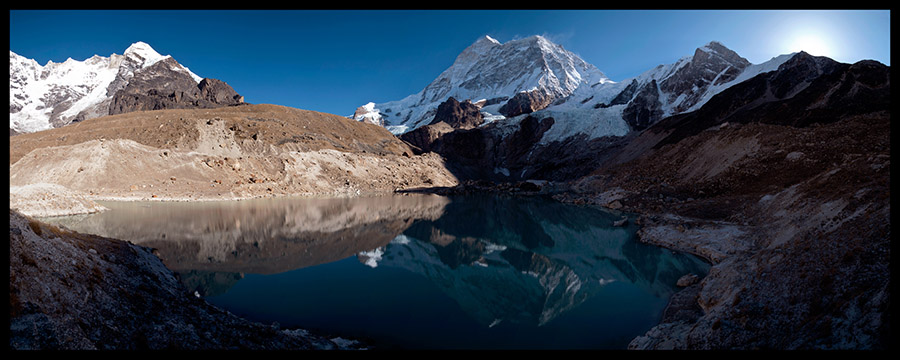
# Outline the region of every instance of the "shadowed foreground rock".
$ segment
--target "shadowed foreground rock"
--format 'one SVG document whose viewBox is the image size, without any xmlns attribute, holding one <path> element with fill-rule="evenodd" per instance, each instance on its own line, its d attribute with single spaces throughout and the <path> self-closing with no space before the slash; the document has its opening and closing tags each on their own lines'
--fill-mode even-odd
<svg viewBox="0 0 900 360">
<path fill-rule="evenodd" d="M 254 323 L 217 308 L 189 293 L 150 249 L 119 240 L 76 233 L 39 222 L 10 210 L 10 349 L 126 349 L 181 349 L 200 350 L 223 349 L 340 349 L 359 348 L 358 343 L 338 338 L 331 339 L 311 334 L 304 330 L 285 330 L 273 325 Z"/>
<path fill-rule="evenodd" d="M 890 68 L 870 60 L 846 65 L 799 53 L 775 72 L 765 73 L 730 88 L 709 100 L 699 111 L 661 119 L 606 159 L 611 161 L 591 175 L 571 184 L 586 196 L 582 201 L 641 213 L 639 241 L 701 255 L 713 265 L 705 278 L 674 296 L 660 324 L 629 343 L 629 349 L 655 349 L 890 350 L 893 346 L 891 325 L 890 232 Z"/>
</svg>

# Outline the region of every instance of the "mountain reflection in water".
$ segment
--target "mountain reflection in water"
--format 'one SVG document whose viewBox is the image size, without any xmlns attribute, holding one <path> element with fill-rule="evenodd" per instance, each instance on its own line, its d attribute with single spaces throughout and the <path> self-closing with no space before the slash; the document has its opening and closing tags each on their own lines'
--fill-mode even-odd
<svg viewBox="0 0 900 360">
<path fill-rule="evenodd" d="M 691 273 L 704 276 L 709 266 L 696 258 L 634 241 L 635 225 L 613 226 L 623 215 L 592 207 L 570 205 L 540 198 L 511 198 L 485 195 L 475 196 L 400 195 L 369 198 L 325 199 L 277 199 L 231 202 L 187 203 L 103 203 L 112 210 L 104 213 L 54 220 L 74 230 L 119 238 L 156 249 L 168 267 L 179 273 L 185 284 L 214 303 L 251 320 L 272 322 L 373 339 L 404 348 L 623 348 L 627 341 L 655 324 L 679 277 Z M 636 318 L 634 324 L 612 323 L 616 312 Z"/>
<path fill-rule="evenodd" d="M 387 244 L 417 219 L 437 219 L 443 212 L 443 208 L 450 200 L 434 195 L 394 196 L 346 198 L 272 198 L 235 201 L 181 202 L 101 202 L 111 210 L 96 214 L 44 219 L 73 230 L 126 240 L 155 249 L 168 268 L 178 273 L 188 287 L 202 295 L 220 294 L 245 273 L 273 274 L 335 261 Z"/>
</svg>

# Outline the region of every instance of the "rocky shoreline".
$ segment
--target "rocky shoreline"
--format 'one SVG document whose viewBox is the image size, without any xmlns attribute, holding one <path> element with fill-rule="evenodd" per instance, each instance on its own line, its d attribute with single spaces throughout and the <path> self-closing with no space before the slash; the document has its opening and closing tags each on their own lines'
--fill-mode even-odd
<svg viewBox="0 0 900 360">
<path fill-rule="evenodd" d="M 742 198 L 725 197 L 702 199 L 704 208 L 730 208 L 736 213 L 726 218 L 698 217 L 691 203 L 698 200 L 672 197 L 655 191 L 636 193 L 616 189 L 602 193 L 567 192 L 555 196 L 559 201 L 606 206 L 638 214 L 638 241 L 700 256 L 712 265 L 709 272 L 699 283 L 688 286 L 673 296 L 659 324 L 629 343 L 630 350 L 700 349 L 705 350 L 890 350 L 890 204 L 879 197 L 889 192 L 875 175 L 867 188 L 833 193 L 827 196 L 799 193 L 816 190 L 800 184 L 770 196 Z M 808 182 L 836 181 L 815 177 Z"/>
<path fill-rule="evenodd" d="M 811 230 L 791 228 L 783 220 L 780 227 L 775 227 L 776 220 L 744 209 L 745 221 L 703 219 L 684 215 L 689 212 L 678 206 L 688 202 L 650 192 L 636 194 L 619 188 L 597 194 L 579 192 L 578 186 L 540 182 L 492 183 L 483 181 L 465 181 L 455 186 L 408 189 L 399 192 L 426 192 L 444 195 L 483 192 L 513 196 L 551 196 L 560 202 L 596 205 L 639 215 L 635 222 L 641 226 L 637 237 L 643 242 L 696 255 L 711 263 L 710 273 L 699 282 L 688 284 L 672 297 L 659 324 L 643 335 L 632 340 L 628 348 L 634 350 L 659 349 L 882 349 L 889 348 L 884 331 L 888 331 L 889 277 L 888 262 L 864 261 L 864 246 L 886 246 L 888 237 L 880 237 L 885 231 L 889 235 L 889 206 L 874 212 L 866 220 L 884 218 L 883 225 L 872 228 L 872 221 L 847 224 L 857 232 L 862 225 L 869 226 L 866 238 L 872 241 L 828 254 L 845 267 L 832 270 L 827 276 L 809 269 L 813 262 L 823 261 L 822 254 L 807 254 L 812 246 L 822 246 L 817 239 L 805 238 L 782 240 L 781 246 L 772 246 L 771 239 L 786 231 L 801 233 Z M 316 346 L 296 340 L 280 340 L 267 345 L 253 344 L 253 348 L 348 348 L 316 337 Z M 33 234 L 23 236 L 35 222 L 11 210 L 12 238 L 34 238 Z M 823 297 L 841 305 L 828 308 L 825 316 L 803 321 L 802 314 Z M 864 283 L 842 285 L 840 293 L 832 293 L 832 289 L 812 285 L 824 282 L 834 285 L 839 277 L 857 279 L 866 278 Z M 287 331 L 256 323 L 256 331 L 286 334 L 277 336 L 312 336 L 300 330 Z M 48 231 L 48 225 L 42 224 L 39 231 L 46 236 L 39 241 L 54 241 L 65 237 L 45 238 L 48 233 L 63 233 L 74 239 L 99 238 L 57 230 Z M 26 269 L 28 259 L 48 255 L 11 255 L 11 262 Z M 74 258 L 88 258 L 107 255 L 103 250 L 91 252 L 83 248 Z M 724 206 L 735 199 L 706 199 L 706 206 Z M 802 325 L 803 330 L 777 317 L 794 312 L 793 320 Z M 177 293 L 178 282 L 160 283 L 169 294 Z M 800 281 L 815 288 L 783 290 Z M 27 348 L 31 346 L 20 333 L 16 348 Z M 221 343 L 196 344 L 183 348 L 218 347 Z M 784 333 L 785 337 L 773 338 L 760 335 L 772 331 Z M 80 344 L 68 342 L 64 346 L 95 348 L 102 346 Z M 20 315 L 35 305 L 16 305 Z M 193 301 L 191 294 L 181 294 L 179 302 Z M 218 311 L 231 324 L 240 323 Z M 665 207 L 682 210 L 664 211 L 657 211 Z M 853 325 L 870 321 L 871 326 Z M 790 202 L 783 201 L 782 206 L 789 208 Z M 779 296 L 771 296 L 776 291 L 784 292 Z M 171 274 L 166 268 L 155 270 Z M 203 328 L 199 324 L 182 326 Z M 206 308 L 207 315 L 217 311 Z M 58 339 L 49 344 L 62 345 Z M 18 300 L 23 304 L 35 302 Z"/>
<path fill-rule="evenodd" d="M 159 113 L 173 117 L 149 124 L 151 129 L 182 125 L 212 133 L 233 128 L 210 143 L 205 136 L 180 141 L 182 152 L 146 148 L 130 143 L 155 138 L 45 147 L 11 159 L 11 195 L 27 193 L 21 187 L 55 178 L 89 200 L 104 198 L 168 200 L 233 199 L 245 196 L 278 196 L 299 192 L 349 196 L 364 192 L 427 191 L 444 194 L 484 191 L 520 196 L 541 195 L 576 204 L 594 204 L 638 215 L 640 241 L 700 256 L 713 264 L 705 277 L 674 296 L 660 324 L 630 342 L 629 349 L 890 349 L 890 113 L 878 112 L 849 116 L 839 121 L 800 127 L 774 123 L 717 123 L 666 144 L 667 127 L 685 119 L 674 118 L 636 138 L 592 174 L 567 182 L 524 181 L 508 183 L 456 180 L 436 154 L 411 156 L 403 146 L 372 156 L 370 147 L 349 153 L 329 148 L 301 148 L 294 141 L 263 143 L 268 129 L 248 129 L 258 123 L 244 115 L 233 124 L 225 120 L 175 122 L 178 113 Z M 34 237 L 21 225 L 11 231 L 11 270 L 21 282 L 10 292 L 16 315 L 28 314 L 26 325 L 15 327 L 27 338 L 48 335 L 42 342 L 23 341 L 21 347 L 91 344 L 84 335 L 59 337 L 37 306 L 42 296 L 24 297 L 27 281 L 23 272 L 38 263 L 21 256 L 14 237 Z M 124 163 L 141 155 L 157 178 L 146 184 L 134 184 L 132 179 L 117 179 L 104 191 L 77 181 L 82 173 L 91 173 L 94 180 L 122 168 L 89 166 L 91 151 L 116 146 L 118 156 L 104 165 Z M 79 287 L 90 279 L 69 280 L 63 271 L 36 274 L 34 284 L 52 280 L 62 287 Z M 227 150 L 236 146 L 261 155 L 235 164 Z M 85 160 L 65 163 L 81 145 Z M 273 152 L 286 157 L 274 167 L 270 160 Z M 66 325 L 87 328 L 116 326 L 109 324 Z M 50 130 L 41 142 L 61 139 Z M 83 258 L 95 255 L 87 247 L 76 256 Z M 298 170 L 300 165 L 320 170 L 314 174 Z M 630 147 L 644 148 L 646 155 L 636 156 Z M 61 159 L 40 167 L 36 160 Z M 60 203 L 59 207 L 75 207 L 76 201 Z M 213 155 L 196 155 L 197 149 L 206 149 Z M 41 321 L 40 333 L 27 333 Z M 233 343 L 209 343 L 229 349 Z M 61 262 L 58 254 L 43 261 Z M 38 136 L 18 135 L 24 141 Z M 205 340 L 190 344 L 197 349 Z M 206 196 L 196 196 L 201 186 Z M 77 131 L 67 135 L 73 142 Z M 95 248 L 97 256 L 108 254 Z M 281 143 L 281 150 L 269 146 Z M 420 166 L 404 167 L 417 161 Z"/>
<path fill-rule="evenodd" d="M 188 292 L 175 276 L 150 249 L 119 240 L 77 233 L 45 224 L 10 209 L 10 350 L 140 350 L 144 349 L 189 350 L 275 350 L 294 349 L 315 350 L 338 349 L 365 349 L 362 343 L 337 337 L 330 338 L 299 329 L 280 329 L 277 324 L 268 325 L 251 322 L 217 308 Z"/>
</svg>

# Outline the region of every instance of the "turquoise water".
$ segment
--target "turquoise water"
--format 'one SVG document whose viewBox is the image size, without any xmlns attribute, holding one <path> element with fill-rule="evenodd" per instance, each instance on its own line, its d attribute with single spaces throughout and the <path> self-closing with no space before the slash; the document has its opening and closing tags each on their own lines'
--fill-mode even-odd
<svg viewBox="0 0 900 360">
<path fill-rule="evenodd" d="M 612 226 L 623 215 L 596 208 L 564 204 L 542 198 L 513 198 L 483 195 L 475 196 L 398 195 L 370 198 L 330 199 L 277 199 L 231 202 L 185 203 L 103 203 L 113 211 L 57 220 L 72 229 L 127 239 L 156 249 L 165 263 L 179 274 L 187 287 L 213 304 L 251 320 L 363 340 L 376 348 L 425 349 L 624 349 L 630 341 L 656 324 L 680 276 L 690 273 L 705 275 L 709 265 L 694 257 L 634 241 L 635 225 Z"/>
</svg>

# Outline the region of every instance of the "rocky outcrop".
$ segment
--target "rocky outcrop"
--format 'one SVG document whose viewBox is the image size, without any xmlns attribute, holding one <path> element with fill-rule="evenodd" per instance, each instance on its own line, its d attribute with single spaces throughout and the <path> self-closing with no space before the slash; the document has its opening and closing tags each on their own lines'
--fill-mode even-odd
<svg viewBox="0 0 900 360">
<path fill-rule="evenodd" d="M 412 131 L 400 135 L 399 138 L 404 141 L 415 147 L 417 154 L 427 153 L 435 150 L 433 144 L 443 135 L 456 130 L 444 122 L 438 122 L 436 123 L 420 127 Z"/>
<path fill-rule="evenodd" d="M 457 101 L 455 98 L 451 97 L 449 99 L 438 106 L 437 111 L 430 125 L 440 122 L 444 122 L 454 129 L 469 129 L 477 127 L 484 123 L 484 119 L 477 106 L 473 104 L 469 99 L 462 102 Z"/>
<path fill-rule="evenodd" d="M 532 91 L 525 91 L 517 93 L 502 106 L 498 109 L 500 113 L 507 117 L 511 117 L 523 114 L 528 114 L 538 110 L 544 109 L 552 103 L 554 99 L 552 96 L 541 90 L 537 89 Z"/>
<path fill-rule="evenodd" d="M 679 113 L 686 111 L 699 101 L 704 92 L 702 90 L 714 85 L 718 85 L 732 81 L 751 63 L 736 53 L 717 42 L 712 42 L 703 47 L 696 49 L 691 61 L 671 75 L 659 83 L 659 89 L 670 96 L 668 103 L 674 102 L 675 98 L 681 96 L 686 96 L 672 111 Z"/>
<path fill-rule="evenodd" d="M 656 80 L 652 80 L 640 88 L 632 100 L 623 111 L 623 118 L 633 131 L 639 131 L 658 121 L 663 116 L 662 105 L 659 99 L 659 94 Z"/>
<path fill-rule="evenodd" d="M 863 61 L 853 64 L 841 64 L 827 58 L 811 56 L 805 53 L 798 53 L 776 71 L 762 74 L 732 87 L 715 96 L 698 111 L 667 118 L 648 132 L 654 134 L 668 134 L 654 146 L 657 147 L 675 143 L 685 138 L 726 123 L 748 123 L 752 122 L 803 127 L 816 123 L 825 124 L 858 115 L 890 110 L 890 68 L 873 61 Z"/>
<path fill-rule="evenodd" d="M 464 130 L 476 128 L 484 123 L 483 115 L 480 112 L 478 107 L 468 100 L 460 102 L 451 97 L 439 105 L 436 113 L 432 121 L 427 125 L 417 128 L 414 130 L 400 135 L 399 138 L 403 140 L 417 148 L 417 153 L 425 153 L 435 150 L 434 143 L 442 136 L 457 129 L 464 129 Z"/>
<path fill-rule="evenodd" d="M 171 271 L 154 255 L 152 249 L 135 245 L 125 241 L 77 233 L 31 219 L 11 210 L 10 215 L 9 259 L 10 279 L 10 315 L 9 348 L 17 350 L 122 350 L 162 349 L 177 350 L 248 350 L 323 349 L 360 348 L 359 343 L 312 334 L 302 329 L 281 329 L 277 326 L 250 322 L 213 306 L 186 290 Z"/>
<path fill-rule="evenodd" d="M 595 194 L 618 188 L 615 202 L 621 210 L 642 213 L 640 241 L 698 254 L 714 265 L 702 282 L 686 287 L 684 295 L 674 299 L 662 322 L 629 345 L 635 349 L 890 349 L 890 277 L 889 272 L 890 218 L 890 68 L 870 60 L 846 65 L 801 53 L 783 64 L 778 71 L 764 73 L 721 92 L 695 112 L 662 119 L 619 148 L 599 170 L 571 185 L 587 194 L 582 201 L 608 205 L 611 200 Z"/>
<path fill-rule="evenodd" d="M 693 56 L 683 58 L 674 64 L 666 66 L 662 65 L 646 72 L 633 80 L 608 103 L 595 103 L 594 108 L 604 108 L 621 104 L 627 104 L 622 115 L 623 119 L 633 131 L 642 131 L 664 117 L 691 111 L 702 105 L 714 93 L 731 84 L 751 66 L 750 62 L 718 42 L 712 42 L 695 50 Z"/>
<path fill-rule="evenodd" d="M 108 115 L 139 111 L 169 109 L 212 108 L 242 104 L 244 99 L 223 81 L 211 79 L 204 79 L 197 83 L 187 73 L 170 70 L 178 64 L 174 59 L 168 58 L 148 67 L 137 71 L 126 86 L 112 97 Z"/>
<path fill-rule="evenodd" d="M 191 72 L 169 56 L 160 55 L 146 43 L 138 42 L 133 44 L 121 55 L 113 54 L 108 57 L 94 56 L 83 61 L 69 59 L 62 63 L 49 62 L 43 67 L 35 61 L 10 52 L 10 134 L 32 132 L 60 127 L 98 117 L 132 111 L 189 108 L 210 108 L 242 104 L 244 99 L 224 82 L 212 79 L 204 79 Z M 73 84 L 73 78 L 81 79 Z M 34 89 L 46 89 L 36 93 Z"/>
<path fill-rule="evenodd" d="M 555 123 L 553 118 L 539 119 L 528 115 L 511 128 L 493 123 L 481 127 L 469 129 L 450 129 L 448 125 L 439 123 L 422 127 L 400 137 L 415 144 L 421 144 L 422 151 L 432 151 L 445 158 L 448 168 L 460 179 L 485 179 L 497 181 L 507 181 L 511 179 L 523 180 L 525 168 L 542 166 L 533 162 L 532 152 L 543 135 Z M 420 139 L 430 140 L 430 142 L 420 142 Z"/>
<path fill-rule="evenodd" d="M 215 104 L 228 106 L 229 105 L 236 105 L 243 104 L 244 102 L 243 96 L 239 95 L 233 88 L 226 83 L 220 80 L 207 78 L 203 78 L 197 86 L 199 90 L 199 98 L 209 101 Z"/>
</svg>

